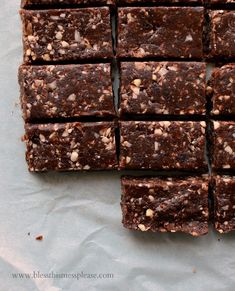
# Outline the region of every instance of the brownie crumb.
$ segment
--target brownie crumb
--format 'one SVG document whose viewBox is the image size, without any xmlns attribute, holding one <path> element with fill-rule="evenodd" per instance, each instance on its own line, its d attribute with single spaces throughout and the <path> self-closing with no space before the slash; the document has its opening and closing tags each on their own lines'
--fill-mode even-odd
<svg viewBox="0 0 235 291">
<path fill-rule="evenodd" d="M 43 240 L 43 236 L 41 235 L 40 235 L 36 237 L 36 240 L 42 241 Z"/>
</svg>

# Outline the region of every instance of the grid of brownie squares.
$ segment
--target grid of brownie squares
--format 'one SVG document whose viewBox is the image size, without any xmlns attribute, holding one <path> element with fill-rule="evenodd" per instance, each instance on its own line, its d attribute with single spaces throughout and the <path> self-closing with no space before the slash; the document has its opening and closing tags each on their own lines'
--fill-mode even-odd
<svg viewBox="0 0 235 291">
<path fill-rule="evenodd" d="M 235 66 L 232 62 L 235 56 L 235 7 L 231 10 L 231 1 L 223 0 L 125 0 L 22 0 L 20 13 L 23 27 L 23 63 L 19 69 L 20 98 L 25 126 L 26 159 L 30 172 L 58 171 L 131 170 L 132 175 L 121 177 L 123 225 L 127 228 L 141 231 L 182 232 L 197 236 L 207 234 L 210 214 L 209 200 L 213 197 L 213 224 L 221 234 L 235 229 L 235 184 L 232 172 L 235 168 Z M 133 176 L 135 170 L 164 171 L 164 176 L 155 175 L 140 177 Z M 209 62 L 216 64 L 208 81 L 208 69 Z M 119 88 L 115 91 L 114 80 L 119 76 Z M 218 4 L 224 6 L 223 10 L 217 10 Z M 214 195 L 209 194 L 210 184 Z"/>
<path fill-rule="evenodd" d="M 114 119 L 116 115 L 111 76 L 111 60 L 113 56 L 111 22 L 109 5 L 113 5 L 113 1 L 96 1 L 98 7 L 90 7 L 93 1 L 86 0 L 66 1 L 55 1 L 51 0 L 39 1 L 26 0 L 22 2 L 22 8 L 20 12 L 23 26 L 23 36 L 24 62 L 19 69 L 19 79 L 23 117 L 25 121 L 26 160 L 30 171 L 35 172 L 54 170 L 58 171 L 91 170 L 108 170 L 117 168 L 115 129 Z M 92 123 L 89 118 L 96 118 Z M 82 8 L 78 5 L 87 5 Z"/>
</svg>

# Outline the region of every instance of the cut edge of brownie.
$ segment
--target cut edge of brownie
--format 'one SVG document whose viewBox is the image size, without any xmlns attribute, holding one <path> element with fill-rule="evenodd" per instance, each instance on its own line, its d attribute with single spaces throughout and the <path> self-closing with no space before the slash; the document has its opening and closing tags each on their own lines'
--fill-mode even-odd
<svg viewBox="0 0 235 291">
<path fill-rule="evenodd" d="M 229 186 L 233 187 L 233 183 L 235 187 L 235 177 L 235 176 L 231 175 L 217 175 L 215 174 L 212 178 L 212 189 L 214 205 L 213 213 L 214 215 L 213 221 L 215 229 L 221 234 L 231 233 L 229 232 L 235 231 L 235 214 L 233 218 L 226 220 L 226 211 L 227 211 L 232 208 L 234 213 L 235 203 L 233 206 L 231 200 L 227 204 L 222 206 L 222 207 L 218 205 L 221 198 L 221 201 L 226 201 L 224 195 L 231 195 L 231 193 L 227 194 L 226 190 L 229 191 Z M 219 189 L 217 188 L 222 187 L 223 190 L 222 193 L 218 193 Z M 224 218 L 221 219 L 221 212 L 224 211 Z M 231 182 L 231 186 L 230 184 L 226 184 L 226 182 Z M 235 188 L 234 189 L 234 196 L 235 194 Z M 224 197 L 219 197 L 221 195 Z M 228 189 L 225 188 L 228 187 Z"/>
<path fill-rule="evenodd" d="M 215 67 L 212 72 L 211 76 L 208 82 L 209 90 L 208 96 L 209 96 L 211 105 L 210 111 L 210 115 L 215 118 L 215 117 L 222 116 L 227 116 L 232 118 L 235 117 L 235 99 L 234 102 L 234 107 L 233 105 L 231 109 L 230 107 L 226 106 L 226 101 L 234 97 L 230 95 L 234 92 L 230 92 L 229 96 L 228 94 L 224 95 L 218 91 L 219 82 L 221 83 L 222 82 L 221 78 L 227 78 L 223 75 L 227 73 L 229 74 L 229 70 L 231 70 L 231 75 L 234 70 L 235 73 L 235 63 L 230 62 L 226 64 L 218 67 Z M 225 106 L 220 109 L 218 104 L 217 104 L 219 101 L 220 103 L 225 102 Z M 234 83 L 232 78 L 230 82 L 230 77 L 229 79 L 230 83 Z M 217 80 L 220 78 L 220 80 L 220 81 Z M 224 86 L 226 86 L 225 83 Z M 217 84 L 215 83 L 218 82 Z"/>
<path fill-rule="evenodd" d="M 225 130 L 225 126 L 231 127 L 229 126 L 231 126 L 235 128 L 235 121 L 230 121 L 216 120 L 212 120 L 211 119 L 210 124 L 211 129 L 209 133 L 209 149 L 211 161 L 211 166 L 213 170 L 218 171 L 230 171 L 235 169 L 234 167 L 235 163 L 230 163 L 233 162 L 233 159 L 235 144 L 233 149 L 231 146 L 232 143 L 228 145 L 227 139 L 223 140 L 224 136 L 219 136 L 217 135 L 217 131 L 222 125 L 224 132 Z M 217 145 L 223 145 L 223 149 L 218 152 L 217 149 L 219 146 Z M 229 160 L 225 159 L 225 162 L 224 159 L 227 154 L 228 156 L 228 154 L 232 156 Z M 218 139 L 220 139 L 220 142 L 218 142 Z M 231 136 L 228 137 L 231 138 Z M 216 156 L 216 150 L 217 154 Z M 223 154 L 223 156 L 220 155 Z M 219 155 L 219 160 L 218 158 Z"/>
<path fill-rule="evenodd" d="M 94 2 L 96 3 L 92 3 L 95 1 L 89 0 L 77 0 L 72 1 L 68 0 L 63 0 L 58 3 L 58 1 L 52 0 L 43 1 L 37 0 L 38 1 L 26 0 L 21 0 L 20 8 L 25 9 L 38 9 L 42 8 L 55 9 L 60 9 L 70 7 L 76 8 L 91 7 L 111 6 L 116 6 L 117 2 L 117 0 L 100 0 Z"/>
<path fill-rule="evenodd" d="M 225 34 L 231 29 L 230 21 L 232 24 L 232 21 L 227 19 L 224 21 L 227 25 L 227 27 L 223 27 L 224 23 L 221 20 L 221 18 L 226 18 L 230 16 L 232 13 L 234 17 L 235 15 L 234 6 L 233 9 L 229 9 L 226 5 L 221 8 L 221 9 L 213 7 L 212 7 L 207 11 L 208 21 L 207 25 L 208 25 L 210 29 L 208 33 L 209 44 L 208 46 L 209 48 L 207 56 L 208 59 L 214 61 L 222 61 L 226 60 L 228 62 L 232 59 L 234 58 L 235 54 L 232 50 L 235 46 L 231 49 L 231 42 L 226 44 L 226 41 L 228 41 L 228 35 L 227 33 L 226 37 Z M 219 23 L 220 25 L 220 29 L 224 28 L 224 32 L 220 32 L 219 36 L 216 25 Z M 224 35 L 227 39 L 222 39 Z M 218 38 L 220 42 L 219 44 L 218 42 Z"/>
</svg>

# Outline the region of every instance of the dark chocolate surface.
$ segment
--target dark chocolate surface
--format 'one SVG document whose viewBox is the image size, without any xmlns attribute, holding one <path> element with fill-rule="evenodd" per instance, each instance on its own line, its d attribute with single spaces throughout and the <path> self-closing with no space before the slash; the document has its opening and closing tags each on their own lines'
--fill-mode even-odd
<svg viewBox="0 0 235 291">
<path fill-rule="evenodd" d="M 120 101 L 120 110 L 122 115 L 131 114 L 148 114 L 150 115 L 161 114 L 179 115 L 206 114 L 206 98 L 205 94 L 206 82 L 206 67 L 205 63 L 193 62 L 123 62 L 121 65 L 121 78 Z"/>
<path fill-rule="evenodd" d="M 116 168 L 117 159 L 116 156 L 115 127 L 113 122 L 82 123 L 75 122 L 73 123 L 39 124 L 26 124 L 26 133 L 25 138 L 27 149 L 26 154 L 26 158 L 28 165 L 30 171 L 38 172 L 52 170 L 64 171 L 83 170 L 106 170 Z"/>
<path fill-rule="evenodd" d="M 188 233 L 194 236 L 199 236 L 208 233 L 208 183 L 207 179 L 198 177 L 188 178 L 175 178 L 139 177 L 123 177 L 121 181 L 122 183 L 122 198 L 121 202 L 123 217 L 123 223 L 126 228 L 144 231 L 176 232 L 178 231 Z"/>
<path fill-rule="evenodd" d="M 214 220 L 215 228 L 221 233 L 226 233 L 235 230 L 235 176 L 214 176 L 214 186 L 213 190 L 214 198 Z"/>
<path fill-rule="evenodd" d="M 214 115 L 226 115 L 235 114 L 235 64 L 229 64 L 218 68 L 214 69 L 210 83 L 211 89 L 213 93 L 212 94 L 212 100 L 213 104 L 212 113 Z"/>
<path fill-rule="evenodd" d="M 23 25 L 23 34 L 24 62 L 29 63 L 40 61 L 50 62 L 53 61 L 72 61 L 82 59 L 92 59 L 101 58 L 106 59 L 112 57 L 112 43 L 110 17 L 109 8 L 105 7 L 99 8 L 62 9 L 40 10 L 21 10 L 20 12 Z"/>
<path fill-rule="evenodd" d="M 113 98 L 110 68 L 110 64 L 94 64 L 92 65 L 62 65 L 34 66 L 22 65 L 19 70 L 19 81 L 21 89 L 21 101 L 24 119 L 27 121 L 39 120 L 53 118 L 70 118 L 82 116 L 114 116 L 115 112 Z"/>
<path fill-rule="evenodd" d="M 198 170 L 196 169 L 207 170 L 207 164 L 205 158 L 205 132 L 206 122 L 194 122 L 188 121 L 184 122 L 176 121 L 155 121 L 122 121 L 120 128 L 121 141 L 120 150 L 120 169 L 167 169 Z"/>
<path fill-rule="evenodd" d="M 200 7 L 166 7 L 132 8 L 118 8 L 118 14 L 119 18 L 118 25 L 118 57 L 134 57 L 138 58 L 149 57 L 153 57 L 192 58 L 202 58 L 203 54 L 202 36 L 203 34 L 204 8 Z"/>
<path fill-rule="evenodd" d="M 215 169 L 235 169 L 235 122 L 233 121 L 214 121 L 212 124 L 212 149 L 211 153 L 212 161 L 212 167 Z"/>
<path fill-rule="evenodd" d="M 235 36 L 234 38 L 235 32 L 235 11 L 217 10 L 214 11 L 210 11 L 209 15 L 210 17 L 210 56 L 216 58 L 231 58 L 235 57 Z"/>
</svg>

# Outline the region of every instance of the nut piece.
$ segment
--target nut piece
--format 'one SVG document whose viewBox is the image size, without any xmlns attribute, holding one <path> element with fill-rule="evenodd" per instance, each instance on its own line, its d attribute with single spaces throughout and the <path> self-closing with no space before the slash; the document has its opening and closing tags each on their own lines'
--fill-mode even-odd
<svg viewBox="0 0 235 291">
<path fill-rule="evenodd" d="M 148 196 L 148 197 L 151 202 L 155 201 L 154 200 L 154 197 L 151 195 Z M 152 190 L 151 188 L 150 190 Z"/>
<path fill-rule="evenodd" d="M 126 158 L 126 164 L 129 164 L 131 160 L 131 159 L 128 155 Z"/>
<path fill-rule="evenodd" d="M 137 87 L 140 87 L 141 83 L 141 79 L 135 79 L 135 81 L 134 79 L 132 83 Z"/>
<path fill-rule="evenodd" d="M 146 215 L 147 217 L 151 217 L 152 218 L 154 214 L 154 211 L 151 209 L 147 209 L 146 211 Z"/>
<path fill-rule="evenodd" d="M 76 96 L 73 92 L 73 94 L 69 95 L 68 100 L 71 101 L 75 101 L 76 100 Z"/>
<path fill-rule="evenodd" d="M 220 127 L 220 123 L 216 121 L 214 121 L 213 124 L 214 124 L 214 128 L 215 130 L 219 128 Z"/>
<path fill-rule="evenodd" d="M 46 140 L 45 136 L 43 134 L 39 134 L 39 139 L 40 137 L 41 142 L 45 142 Z"/>
<path fill-rule="evenodd" d="M 79 156 L 77 152 L 73 151 L 75 152 L 72 152 L 71 157 L 72 158 L 70 158 L 72 162 L 77 162 Z"/>
<path fill-rule="evenodd" d="M 146 229 L 145 225 L 141 224 L 138 224 L 138 228 L 142 231 L 147 231 L 147 227 Z"/>
</svg>

